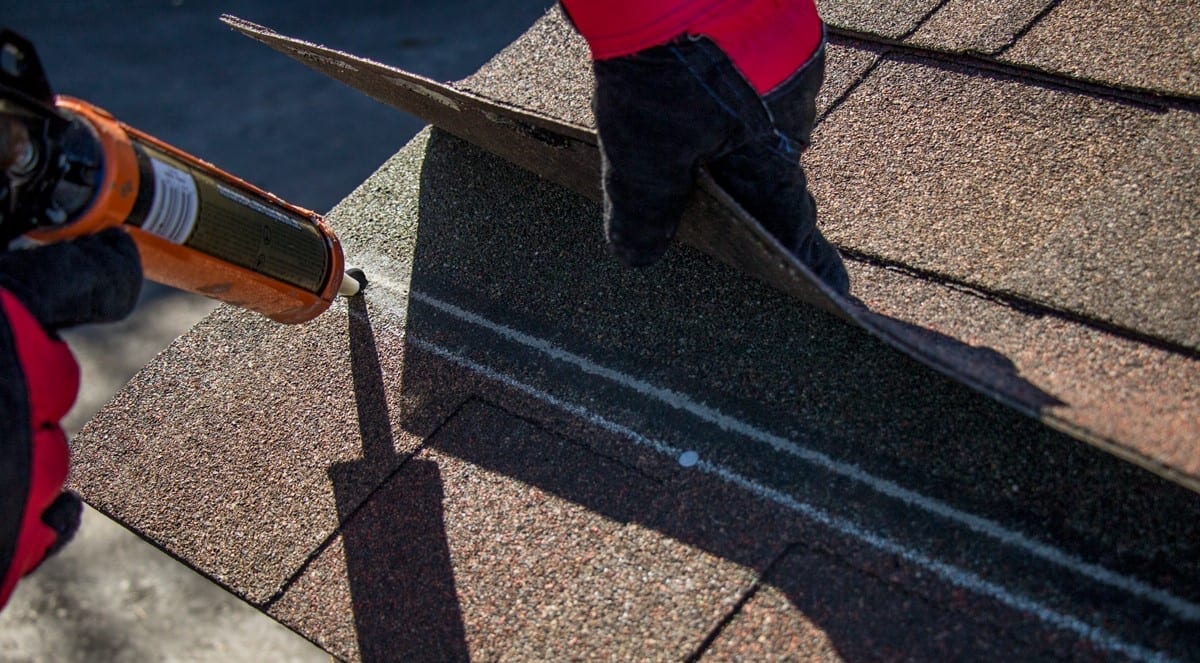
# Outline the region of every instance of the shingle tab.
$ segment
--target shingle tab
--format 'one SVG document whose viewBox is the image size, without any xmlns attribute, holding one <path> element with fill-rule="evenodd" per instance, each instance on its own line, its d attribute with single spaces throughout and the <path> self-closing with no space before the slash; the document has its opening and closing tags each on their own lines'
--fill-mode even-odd
<svg viewBox="0 0 1200 663">
<path fill-rule="evenodd" d="M 872 309 L 946 335 L 980 351 L 980 367 L 985 373 L 994 371 L 1020 377 L 1056 396 L 1058 403 L 1046 403 L 1042 412 L 1061 418 L 1059 424 L 1106 450 L 1200 490 L 1200 360 L 1059 318 L 1000 305 L 960 289 L 932 284 L 888 269 L 866 267 L 853 273 Z M 996 363 L 988 367 L 988 352 Z"/>
<path fill-rule="evenodd" d="M 905 2 L 898 0 L 818 0 L 817 4 L 821 17 L 827 24 L 849 30 L 877 35 L 891 39 L 900 39 L 908 35 L 922 23 L 928 15 L 939 7 L 939 0 L 919 0 L 915 2 Z"/>
<path fill-rule="evenodd" d="M 1142 142 L 1172 140 L 1170 130 L 1148 139 L 1164 116 L 1153 110 L 984 72 L 907 57 L 886 60 L 819 128 L 807 160 L 812 172 L 811 183 L 830 239 L 856 251 L 994 291 L 1013 286 L 1018 296 L 1046 301 L 1052 306 L 1129 325 L 1143 333 L 1156 334 L 1162 325 L 1147 326 L 1124 314 L 1129 299 L 1097 297 L 1094 306 L 1081 310 L 1077 297 L 1064 298 L 1018 287 L 1033 283 L 1006 279 L 1007 273 L 1038 259 L 1058 230 L 1067 227 L 1088 202 L 1113 186 L 1112 172 L 1118 169 L 1155 173 Z M 1119 262 L 1091 261 L 1087 265 L 1108 275 L 1103 279 L 1143 299 L 1146 295 Z M 1071 287 L 1070 266 L 1048 262 L 1045 269 L 1059 279 L 1055 294 Z M 1183 215 L 1170 223 L 1194 229 L 1198 217 L 1184 205 L 1156 215 Z M 1157 259 L 1176 266 L 1186 248 L 1178 246 Z M 1170 270 L 1178 287 L 1186 287 L 1187 268 L 1178 265 Z M 1089 238 L 1063 234 L 1057 242 L 1086 242 Z M 1197 337 L 1176 338 L 1196 347 Z M 1083 244 L 1085 252 L 1103 247 Z M 1159 205 L 1152 197 L 1144 205 Z"/>
<path fill-rule="evenodd" d="M 1200 349 L 1200 115 L 1177 110 L 1157 120 L 1142 142 L 1109 168 L 1107 181 L 1024 261 L 1002 280 L 1003 287 L 1114 324 L 1195 349 Z"/>
<path fill-rule="evenodd" d="M 949 0 L 921 25 L 908 41 L 912 44 L 941 50 L 989 54 L 994 54 L 1010 45 L 1017 35 L 1023 32 L 1054 0 Z"/>
<path fill-rule="evenodd" d="M 1107 84 L 1194 97 L 1200 96 L 1200 11 L 1195 0 L 1063 0 L 1010 49 L 1001 55 L 1001 59 Z"/>
<path fill-rule="evenodd" d="M 981 601 L 962 602 L 956 611 L 939 605 L 917 593 L 897 593 L 889 586 L 899 574 L 896 560 L 875 560 L 873 567 L 857 567 L 814 548 L 798 546 L 775 566 L 751 600 L 743 606 L 699 660 L 707 662 L 759 660 L 851 661 L 858 660 L 954 660 L 993 661 L 1034 660 L 1046 652 L 1016 642 L 999 628 L 985 626 L 994 608 Z"/>
<path fill-rule="evenodd" d="M 470 402 L 430 440 L 432 446 L 403 467 L 346 526 L 337 539 L 318 557 L 271 611 L 274 616 L 298 627 L 338 656 L 351 660 L 456 658 L 550 660 L 577 653 L 584 645 L 593 656 L 627 660 L 632 658 L 679 659 L 687 655 L 752 582 L 752 574 L 735 564 L 629 522 L 654 520 L 659 482 L 484 403 Z"/>
<path fill-rule="evenodd" d="M 827 54 L 825 78 L 817 98 L 817 109 L 818 117 L 828 112 L 860 82 L 879 61 L 887 47 L 862 42 L 831 37 L 827 42 Z"/>
<path fill-rule="evenodd" d="M 325 315 L 303 326 L 281 326 L 247 311 L 221 308 L 171 347 L 169 362 L 153 364 L 77 436 L 71 482 L 93 504 L 253 602 L 266 601 L 336 527 L 341 513 L 352 511 L 420 442 L 432 424 L 396 420 L 379 398 L 356 405 L 356 387 L 389 399 L 381 382 L 355 385 L 364 368 L 354 366 L 367 342 L 373 352 L 398 363 L 405 356 L 398 337 L 365 338 L 357 332 L 348 334 L 346 315 Z M 372 462 L 353 465 L 355 471 L 343 474 L 335 496 L 326 468 L 363 458 L 365 438 Z"/>
</svg>

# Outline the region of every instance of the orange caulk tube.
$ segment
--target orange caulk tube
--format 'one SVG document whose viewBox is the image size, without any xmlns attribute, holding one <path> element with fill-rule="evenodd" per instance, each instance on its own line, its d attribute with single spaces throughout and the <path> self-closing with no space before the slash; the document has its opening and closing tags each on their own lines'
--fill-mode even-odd
<svg viewBox="0 0 1200 663">
<path fill-rule="evenodd" d="M 303 323 L 325 311 L 338 294 L 353 296 L 365 282 L 359 269 L 345 275 L 343 253 L 337 238 L 320 215 L 288 203 L 200 159 L 119 122 L 105 111 L 80 100 L 59 96 L 55 106 L 73 121 L 85 124 L 96 141 L 102 160 L 102 172 L 90 203 L 77 217 L 57 226 L 32 230 L 27 235 L 36 241 L 51 242 L 93 233 L 117 225 L 127 229 L 139 248 L 145 274 L 151 280 L 256 311 L 280 323 Z"/>
</svg>

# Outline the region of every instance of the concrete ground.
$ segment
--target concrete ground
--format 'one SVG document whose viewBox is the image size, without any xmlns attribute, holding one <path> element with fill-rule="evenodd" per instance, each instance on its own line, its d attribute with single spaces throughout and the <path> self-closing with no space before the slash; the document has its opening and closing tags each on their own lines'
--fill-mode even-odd
<svg viewBox="0 0 1200 663">
<path fill-rule="evenodd" d="M 122 120 L 219 165 L 298 204 L 323 212 L 340 200 L 420 128 L 422 124 L 253 44 L 220 24 L 216 18 L 225 11 L 294 33 L 338 41 L 337 45 L 443 79 L 464 77 L 523 31 L 550 3 L 546 0 L 458 0 L 440 3 L 301 0 L 287 3 L 248 1 L 26 2 L 0 1 L 0 22 L 34 41 L 56 92 L 76 96 L 105 107 Z M 328 660 L 328 655 L 90 508 L 75 542 L 23 583 L 0 618 L 0 660 L 151 660 Z M 214 308 L 213 302 L 148 283 L 140 306 L 131 318 L 121 324 L 72 330 L 67 336 L 84 369 L 84 389 L 66 425 L 75 432 L 152 357 Z"/>
</svg>

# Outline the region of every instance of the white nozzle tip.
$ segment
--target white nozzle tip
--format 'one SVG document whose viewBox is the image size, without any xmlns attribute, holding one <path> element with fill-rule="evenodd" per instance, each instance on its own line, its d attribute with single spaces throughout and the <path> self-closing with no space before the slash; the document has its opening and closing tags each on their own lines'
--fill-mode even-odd
<svg viewBox="0 0 1200 663">
<path fill-rule="evenodd" d="M 339 289 L 338 294 L 347 297 L 351 297 L 359 294 L 366 284 L 366 280 L 365 275 L 361 269 L 355 268 L 351 268 L 344 273 Z"/>
</svg>

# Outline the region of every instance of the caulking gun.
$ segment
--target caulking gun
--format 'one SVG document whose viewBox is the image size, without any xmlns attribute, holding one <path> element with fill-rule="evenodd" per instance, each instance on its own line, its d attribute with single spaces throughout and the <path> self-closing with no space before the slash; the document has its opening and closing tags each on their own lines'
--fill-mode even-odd
<svg viewBox="0 0 1200 663">
<path fill-rule="evenodd" d="M 341 245 L 321 215 L 290 204 L 202 160 L 120 122 L 104 110 L 80 100 L 53 94 L 33 45 L 10 30 L 0 31 L 0 200 L 0 248 L 22 235 L 36 242 L 51 243 L 121 225 L 137 243 L 147 279 L 260 312 L 280 323 L 302 323 L 324 312 L 338 294 L 353 296 L 366 282 L 360 269 L 345 271 Z"/>
</svg>

